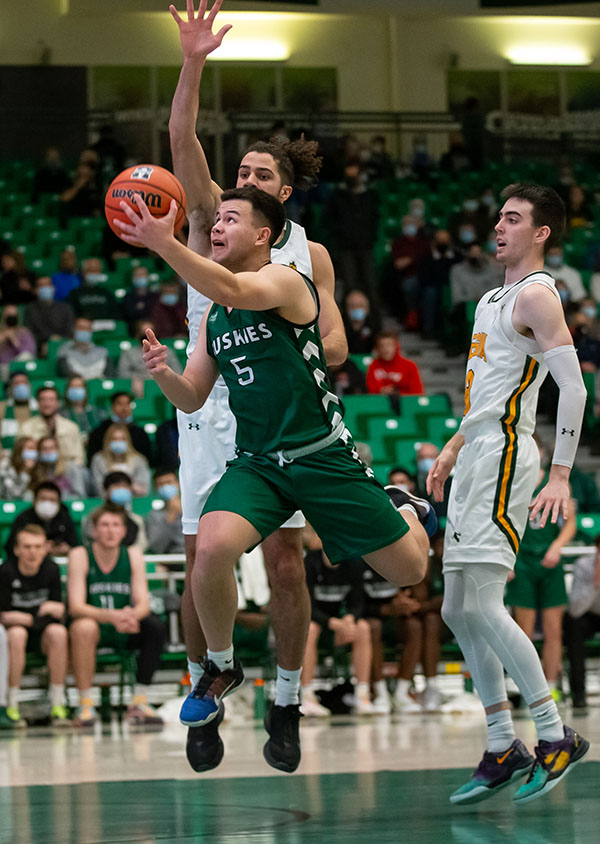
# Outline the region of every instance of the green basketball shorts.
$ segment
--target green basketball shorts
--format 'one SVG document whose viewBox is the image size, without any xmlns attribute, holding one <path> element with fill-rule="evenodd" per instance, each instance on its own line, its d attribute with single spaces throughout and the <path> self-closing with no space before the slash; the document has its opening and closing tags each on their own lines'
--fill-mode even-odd
<svg viewBox="0 0 600 844">
<path fill-rule="evenodd" d="M 515 563 L 515 578 L 506 585 L 505 602 L 509 606 L 539 610 L 566 605 L 568 601 L 562 562 L 553 568 L 542 567 L 540 560 L 520 556 Z"/>
<path fill-rule="evenodd" d="M 409 527 L 385 491 L 358 457 L 352 441 L 345 442 L 341 439 L 322 450 L 282 465 L 271 457 L 242 454 L 227 464 L 227 470 L 208 498 L 202 514 L 218 511 L 232 512 L 244 517 L 264 539 L 275 531 L 297 510 L 301 510 L 322 541 L 325 553 L 333 564 L 354 557 L 360 557 L 390 545 L 407 533 Z"/>
</svg>

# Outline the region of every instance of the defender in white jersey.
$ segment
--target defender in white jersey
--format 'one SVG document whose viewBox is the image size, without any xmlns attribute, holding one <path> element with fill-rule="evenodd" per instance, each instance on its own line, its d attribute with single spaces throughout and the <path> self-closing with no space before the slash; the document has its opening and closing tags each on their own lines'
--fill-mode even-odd
<svg viewBox="0 0 600 844">
<path fill-rule="evenodd" d="M 464 415 L 459 431 L 436 458 L 426 484 L 437 500 L 443 499 L 443 486 L 455 462 L 456 471 L 450 494 L 444 553 L 445 590 L 442 616 L 454 633 L 487 713 L 488 748 L 471 779 L 450 796 L 451 803 L 471 803 L 487 798 L 519 778 L 528 777 L 513 798 L 520 805 L 547 793 L 587 751 L 590 744 L 562 723 L 534 646 L 503 606 L 504 586 L 514 563 L 539 471 L 539 455 L 533 437 L 539 388 L 549 370 L 560 389 L 555 450 L 549 480 L 531 506 L 531 520 L 540 514 L 542 524 L 567 514 L 570 474 L 580 433 L 586 395 L 579 365 L 552 277 L 542 271 L 545 251 L 560 240 L 565 222 L 564 203 L 552 189 L 534 185 L 511 185 L 501 194 L 505 200 L 497 227 L 497 257 L 506 267 L 505 285 L 484 295 L 477 307 L 467 365 Z M 510 674 L 530 708 L 539 738 L 534 759 L 515 735 L 504 680 L 504 668 Z"/>
<path fill-rule="evenodd" d="M 170 10 L 178 26 L 183 55 L 183 65 L 173 101 L 169 127 L 174 170 L 186 190 L 189 224 L 188 247 L 201 254 L 209 254 L 211 231 L 222 190 L 212 180 L 206 159 L 196 134 L 199 101 L 198 92 L 206 57 L 219 46 L 230 26 L 224 26 L 213 36 L 212 28 L 222 0 L 216 0 L 206 15 L 207 0 L 201 0 L 196 16 L 193 0 L 187 0 L 187 20 L 183 20 L 172 5 Z M 269 759 L 279 758 L 278 769 L 293 771 L 300 759 L 296 712 L 302 662 L 310 617 L 310 602 L 305 582 L 300 528 L 275 531 L 262 545 L 271 588 L 270 616 L 276 638 L 278 666 L 275 705 L 270 722 Z M 207 648 L 193 603 L 190 580 L 195 558 L 197 522 L 207 495 L 225 470 L 225 459 L 232 454 L 235 431 L 224 384 L 220 378 L 203 410 L 191 415 L 178 414 L 180 441 L 183 524 L 186 537 L 186 584 L 182 600 L 182 620 L 192 682 L 195 686 L 204 673 L 200 661 Z M 342 319 L 335 303 L 333 265 L 325 247 L 308 241 L 301 227 L 288 223 L 272 252 L 272 262 L 290 264 L 312 279 L 318 290 L 321 305 L 319 327 L 328 364 L 342 363 L 348 352 Z M 285 203 L 294 186 L 304 188 L 314 184 L 322 160 L 316 156 L 317 143 L 301 140 L 294 142 L 258 143 L 249 148 L 239 166 L 236 186 L 255 185 Z M 203 771 L 220 763 L 224 748 L 217 732 L 219 718 L 205 726 L 189 728 L 186 754 L 194 770 Z M 206 300 L 189 286 L 190 345 L 194 345 Z"/>
</svg>

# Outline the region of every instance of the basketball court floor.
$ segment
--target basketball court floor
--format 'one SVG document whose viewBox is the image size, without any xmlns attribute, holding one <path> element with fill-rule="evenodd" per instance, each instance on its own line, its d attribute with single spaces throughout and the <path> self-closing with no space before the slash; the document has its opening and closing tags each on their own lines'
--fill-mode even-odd
<svg viewBox="0 0 600 844">
<path fill-rule="evenodd" d="M 260 724 L 224 723 L 221 729 L 226 755 L 218 769 L 198 776 L 189 768 L 184 755 L 185 729 L 173 722 L 160 732 L 136 732 L 115 720 L 89 734 L 32 727 L 24 734 L 0 735 L 0 844 L 190 844 L 194 842 L 272 844 L 335 844 L 403 842 L 425 844 L 588 844 L 598 840 L 600 825 L 600 707 L 576 718 L 565 708 L 565 719 L 593 743 L 587 758 L 547 796 L 518 809 L 511 804 L 513 786 L 485 802 L 457 809 L 448 803 L 448 795 L 466 779 L 479 760 L 485 741 L 485 723 L 481 714 L 383 716 L 364 718 L 337 716 L 324 722 L 305 719 L 301 722 L 303 759 L 294 775 L 276 773 L 262 758 L 265 732 Z M 532 722 L 523 716 L 517 722 L 517 734 L 532 748 L 536 740 Z"/>
</svg>

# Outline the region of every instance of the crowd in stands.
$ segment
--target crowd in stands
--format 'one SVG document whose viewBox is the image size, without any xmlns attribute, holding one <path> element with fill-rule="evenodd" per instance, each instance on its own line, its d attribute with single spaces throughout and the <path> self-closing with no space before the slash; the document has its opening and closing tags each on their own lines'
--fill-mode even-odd
<svg viewBox="0 0 600 844">
<path fill-rule="evenodd" d="M 95 145 L 83 151 L 72 176 L 53 147 L 30 181 L 31 203 L 51 210 L 57 226 L 55 241 L 32 248 L 0 233 L 0 373 L 5 386 L 0 406 L 0 502 L 24 504 L 2 537 L 0 576 L 0 674 L 5 649 L 9 665 L 7 701 L 0 676 L 0 727 L 22 725 L 17 695 L 29 652 L 42 652 L 48 661 L 52 723 L 68 724 L 64 687 L 69 649 L 79 697 L 74 723 L 89 727 L 97 718 L 91 694 L 97 647 L 123 647 L 137 651 L 137 685 L 127 716 L 132 723 L 155 724 L 159 719 L 148 703 L 148 691 L 166 637 L 164 620 L 151 613 L 143 553 L 183 554 L 176 420 L 143 365 L 141 341 L 149 327 L 168 344 L 169 365 L 181 373 L 187 340 L 185 283 L 145 253 L 120 242 L 101 221 L 103 191 L 125 162 L 125 152 L 108 129 Z M 333 253 L 337 292 L 348 339 L 349 359 L 329 372 L 336 393 L 343 397 L 371 395 L 389 399 L 389 413 L 400 420 L 403 397 L 427 397 L 427 386 L 416 362 L 403 356 L 399 328 L 438 342 L 450 356 L 467 353 L 474 304 L 486 290 L 502 285 L 502 267 L 494 260 L 499 178 L 484 172 L 474 179 L 465 147 L 457 140 L 437 168 L 420 139 L 409 167 L 396 164 L 379 135 L 366 146 L 350 135 L 344 141 L 338 183 L 323 184 L 293 211 Z M 355 684 L 351 705 L 358 714 L 436 711 L 442 702 L 436 678 L 441 644 L 448 636 L 440 617 L 442 534 L 434 538 L 427 577 L 413 588 L 396 590 L 361 563 L 333 568 L 325 557 L 319 538 L 307 529 L 305 566 L 313 611 L 302 678 L 304 714 L 322 717 L 330 712 L 318 681 L 318 655 L 348 647 Z M 546 270 L 554 275 L 591 398 L 585 431 L 598 433 L 600 352 L 600 207 L 591 189 L 576 182 L 572 168 L 562 167 L 555 185 L 567 203 L 569 240 L 546 255 Z M 558 689 L 561 671 L 563 614 L 573 703 L 586 705 L 584 640 L 600 629 L 600 539 L 597 552 L 576 560 L 571 597 L 560 591 L 561 606 L 526 603 L 522 572 L 533 564 L 524 550 L 506 596 L 522 626 L 532 635 L 541 609 L 548 680 Z M 426 496 L 425 480 L 445 438 L 421 436 L 406 465 L 389 466 L 387 481 Z M 544 549 L 534 543 L 536 563 L 564 584 L 559 550 L 573 539 L 575 526 L 562 526 Z M 246 602 L 239 611 L 235 636 L 267 635 L 268 596 Z M 600 514 L 600 496 L 592 478 L 575 468 L 571 488 L 580 513 Z M 414 697 L 413 678 L 419 664 L 425 677 L 424 696 Z M 73 520 L 72 502 L 93 502 L 81 520 Z M 66 593 L 54 557 L 68 557 Z M 552 384 L 547 384 L 540 409 L 552 413 Z M 120 586 L 109 595 L 98 585 L 106 575 Z M 391 658 L 396 685 L 390 698 L 386 676 Z M 439 516 L 445 516 L 445 504 L 435 504 Z"/>
</svg>

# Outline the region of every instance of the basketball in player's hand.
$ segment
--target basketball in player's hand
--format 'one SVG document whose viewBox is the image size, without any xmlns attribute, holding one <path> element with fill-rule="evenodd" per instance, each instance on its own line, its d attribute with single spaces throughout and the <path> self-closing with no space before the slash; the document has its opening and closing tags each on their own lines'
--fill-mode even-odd
<svg viewBox="0 0 600 844">
<path fill-rule="evenodd" d="M 173 199 L 178 205 L 174 228 L 175 235 L 182 227 L 186 216 L 186 197 L 181 183 L 171 172 L 159 166 L 143 164 L 128 168 L 117 175 L 108 188 L 105 199 L 105 214 L 111 230 L 120 237 L 123 233 L 114 223 L 115 218 L 127 224 L 131 222 L 119 204 L 124 201 L 135 210 L 135 196 L 141 194 L 152 216 L 160 218 L 167 214 Z"/>
</svg>

